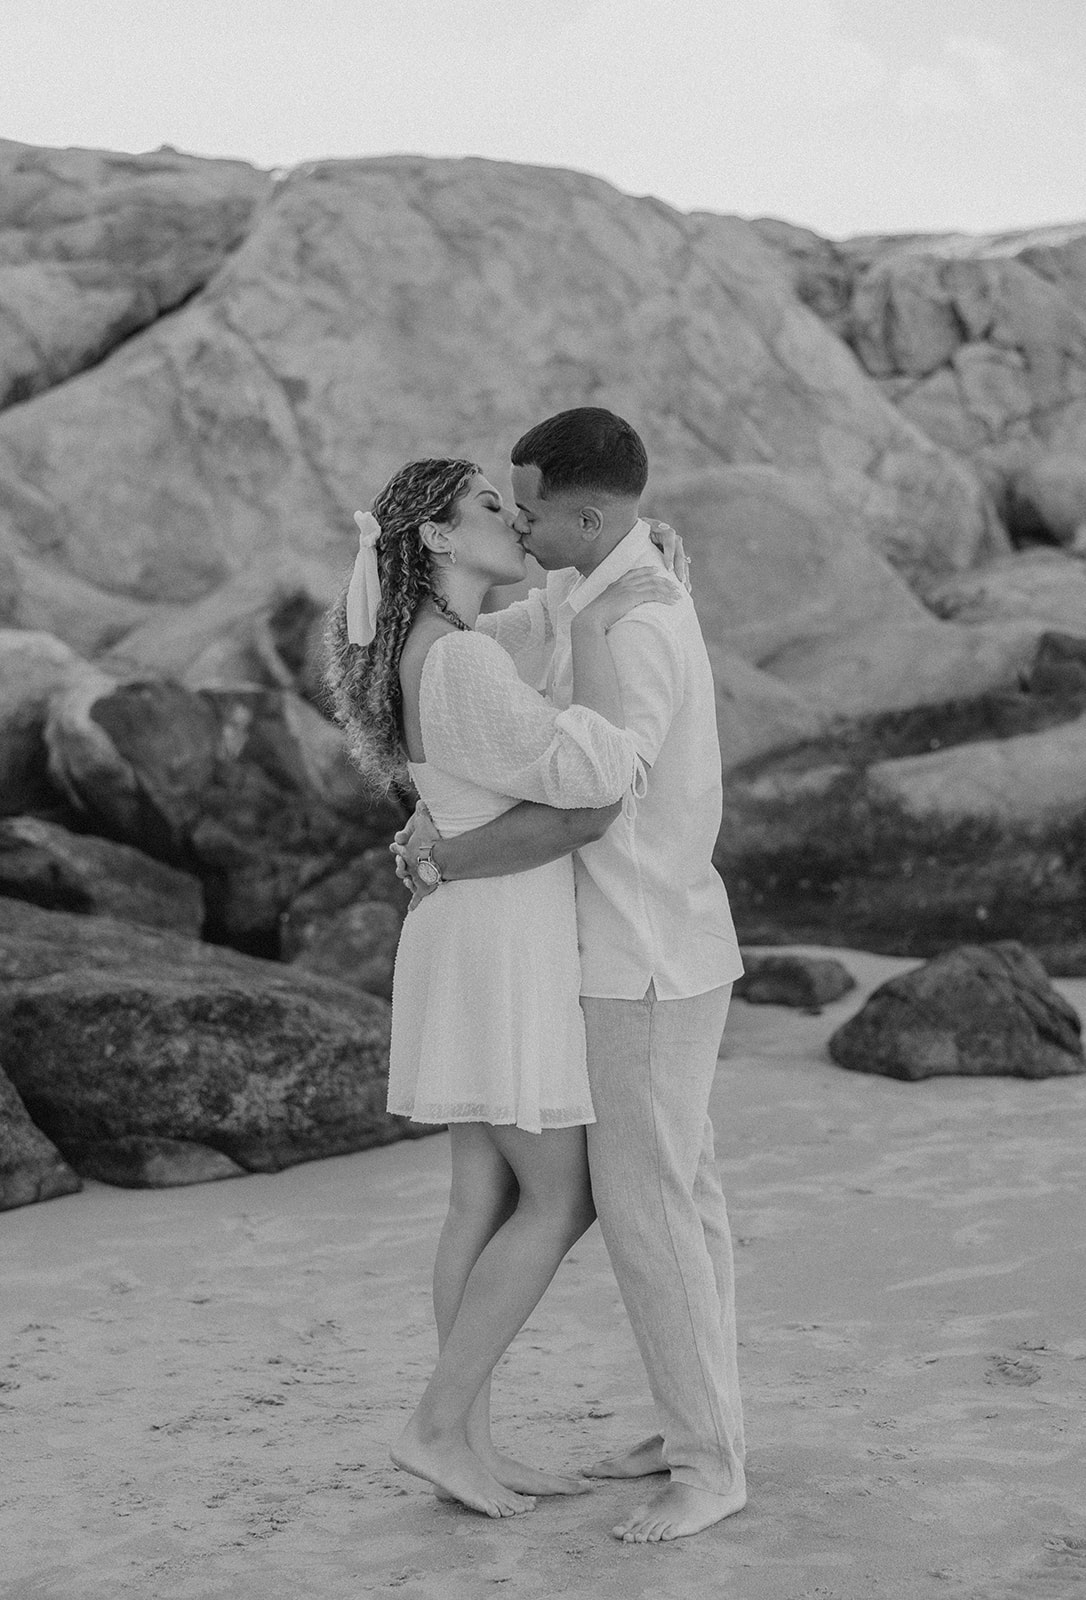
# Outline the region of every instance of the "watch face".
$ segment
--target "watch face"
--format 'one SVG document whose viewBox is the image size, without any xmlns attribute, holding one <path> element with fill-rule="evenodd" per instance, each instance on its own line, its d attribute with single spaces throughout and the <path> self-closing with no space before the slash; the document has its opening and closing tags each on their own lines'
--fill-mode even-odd
<svg viewBox="0 0 1086 1600">
<path fill-rule="evenodd" d="M 417 864 L 417 874 L 421 881 L 428 886 L 436 886 L 440 881 L 440 870 L 430 859 L 420 859 Z"/>
</svg>

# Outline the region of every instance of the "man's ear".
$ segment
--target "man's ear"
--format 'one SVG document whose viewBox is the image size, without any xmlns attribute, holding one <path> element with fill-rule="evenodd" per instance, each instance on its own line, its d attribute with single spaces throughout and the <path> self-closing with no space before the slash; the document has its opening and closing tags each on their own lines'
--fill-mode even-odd
<svg viewBox="0 0 1086 1600">
<path fill-rule="evenodd" d="M 603 530 L 605 519 L 599 508 L 591 505 L 581 506 L 579 513 L 579 526 L 582 536 L 588 541 L 594 540 Z"/>
</svg>

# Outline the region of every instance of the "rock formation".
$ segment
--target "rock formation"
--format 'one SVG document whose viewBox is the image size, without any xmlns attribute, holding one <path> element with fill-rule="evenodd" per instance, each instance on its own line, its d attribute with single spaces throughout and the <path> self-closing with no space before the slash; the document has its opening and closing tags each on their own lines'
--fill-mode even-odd
<svg viewBox="0 0 1086 1600">
<path fill-rule="evenodd" d="M 511 441 L 533 420 L 569 405 L 602 403 L 629 416 L 644 434 L 654 466 L 646 506 L 679 526 L 694 557 L 695 596 L 714 666 L 727 808 L 718 855 L 747 942 L 854 942 L 922 956 L 977 938 L 1025 938 L 1053 971 L 1086 972 L 1086 224 L 1005 236 L 825 239 L 785 223 L 683 213 L 573 172 L 408 156 L 305 164 L 283 177 L 164 150 L 138 157 L 0 143 L 0 817 L 30 818 L 8 833 L 12 893 L 132 917 L 156 863 L 200 881 L 207 936 L 308 969 L 342 973 L 387 993 L 402 892 L 372 867 L 400 813 L 364 795 L 319 707 L 319 617 L 343 581 L 355 542 L 352 515 L 411 454 L 467 453 L 502 478 Z M 238 1157 L 160 1128 L 117 1128 L 99 1172 L 212 1174 Z M 75 1029 L 108 1010 L 91 977 L 48 1002 Z M 141 851 L 127 896 L 110 898 L 103 874 L 111 845 Z M 192 994 L 155 1012 L 203 1029 Z"/>
<path fill-rule="evenodd" d="M 1086 1072 L 1079 1016 L 1052 986 L 1039 962 L 1019 943 L 1009 942 L 955 949 L 878 987 L 859 1011 L 831 1035 L 828 1046 L 832 1058 L 846 1068 L 913 1081 L 936 1075 L 1013 1075 L 1033 1079 Z"/>
<path fill-rule="evenodd" d="M 290 967 L 105 917 L 74 916 L 6 900 L 0 936 L 0 1059 L 34 1121 L 79 1173 L 116 1182 L 175 1183 L 240 1171 L 274 1171 L 292 1163 L 383 1143 L 411 1129 L 384 1111 L 389 1011 L 384 1000 Z"/>
<path fill-rule="evenodd" d="M 750 952 L 743 950 L 744 973 L 733 986 L 733 996 L 754 1004 L 771 1004 L 796 1007 L 815 1012 L 856 988 L 856 981 L 843 963 L 833 958 L 794 953 L 776 955 Z"/>
<path fill-rule="evenodd" d="M 57 825 L 30 816 L 0 820 L 0 896 L 27 901 L 43 908 L 106 916 L 199 938 L 203 926 L 204 909 L 201 885 L 195 877 L 169 867 L 134 848 L 90 835 L 74 834 Z"/>
</svg>

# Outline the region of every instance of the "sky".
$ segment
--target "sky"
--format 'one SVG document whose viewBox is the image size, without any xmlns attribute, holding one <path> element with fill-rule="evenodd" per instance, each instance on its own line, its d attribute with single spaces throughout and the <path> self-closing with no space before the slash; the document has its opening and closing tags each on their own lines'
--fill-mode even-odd
<svg viewBox="0 0 1086 1600">
<path fill-rule="evenodd" d="M 140 151 L 166 144 L 201 155 L 238 157 L 270 169 L 315 159 L 407 152 L 439 156 L 471 155 L 590 171 L 632 194 L 652 194 L 681 209 L 782 217 L 833 237 L 865 232 L 997 231 L 1086 219 L 1086 0 L 92 0 L 0 0 L 0 136 L 29 143 Z"/>
</svg>

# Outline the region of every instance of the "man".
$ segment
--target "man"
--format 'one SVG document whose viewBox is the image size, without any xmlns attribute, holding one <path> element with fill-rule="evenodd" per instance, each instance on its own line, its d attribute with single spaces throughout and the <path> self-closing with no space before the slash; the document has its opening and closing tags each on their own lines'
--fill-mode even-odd
<svg viewBox="0 0 1086 1600">
<path fill-rule="evenodd" d="M 692 602 L 685 592 L 676 604 L 639 606 L 607 634 L 622 692 L 625 719 L 648 770 L 645 791 L 621 813 L 565 813 L 525 802 L 476 831 L 443 841 L 423 818 L 400 837 L 406 868 L 425 892 L 446 880 L 520 871 L 574 850 L 588 1068 L 597 1121 L 587 1129 L 592 1186 L 600 1224 L 661 1419 L 662 1433 L 589 1470 L 596 1476 L 633 1477 L 669 1470 L 670 1483 L 613 1530 L 628 1543 L 688 1536 L 740 1510 L 745 1502 L 742 1419 L 736 1360 L 732 1252 L 725 1202 L 716 1171 L 708 1103 L 733 980 L 743 971 L 725 890 L 710 861 L 722 812 L 721 769 L 710 666 Z M 600 408 L 581 408 L 552 417 L 529 431 L 512 450 L 512 480 L 525 547 L 549 573 L 546 590 L 478 621 L 512 654 L 520 673 L 563 709 L 571 703 L 570 623 L 576 612 L 631 568 L 662 562 L 638 508 L 649 470 L 643 443 L 627 422 Z"/>
</svg>

